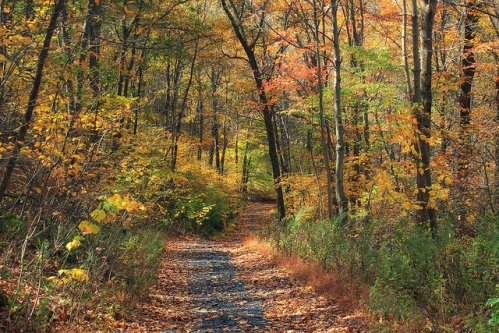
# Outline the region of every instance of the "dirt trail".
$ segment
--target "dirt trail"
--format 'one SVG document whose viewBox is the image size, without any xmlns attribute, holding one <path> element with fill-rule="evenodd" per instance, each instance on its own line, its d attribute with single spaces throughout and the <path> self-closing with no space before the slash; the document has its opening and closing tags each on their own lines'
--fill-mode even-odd
<svg viewBox="0 0 499 333">
<path fill-rule="evenodd" d="M 239 229 L 219 241 L 211 241 L 192 238 L 171 239 L 168 244 L 161 267 L 157 289 L 150 295 L 151 301 L 141 306 L 134 315 L 116 329 L 122 332 L 368 332 L 360 326 L 360 319 L 352 313 L 347 313 L 338 305 L 314 293 L 311 288 L 296 281 L 288 274 L 257 253 L 249 252 L 241 243 L 241 238 L 250 230 L 257 230 L 268 221 L 268 212 L 273 206 L 266 204 L 257 204 L 248 208 L 239 216 Z"/>
</svg>

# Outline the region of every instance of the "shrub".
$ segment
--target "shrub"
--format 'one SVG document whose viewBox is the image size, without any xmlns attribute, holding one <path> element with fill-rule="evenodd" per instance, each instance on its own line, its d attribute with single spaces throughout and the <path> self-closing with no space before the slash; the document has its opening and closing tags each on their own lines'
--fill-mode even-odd
<svg viewBox="0 0 499 333">
<path fill-rule="evenodd" d="M 497 318 L 496 285 L 499 285 L 499 227 L 496 218 L 488 217 L 483 220 L 480 229 L 475 237 L 464 237 L 457 234 L 451 220 L 440 220 L 438 236 L 434 237 L 425 229 L 405 218 L 391 223 L 380 220 L 351 219 L 348 228 L 342 227 L 335 221 L 314 221 L 306 208 L 289 217 L 277 232 L 278 236 L 278 245 L 283 251 L 290 252 L 312 259 L 328 269 L 333 269 L 370 286 L 370 293 L 367 302 L 371 308 L 383 316 L 411 322 L 415 325 L 427 325 L 429 319 L 433 323 L 442 323 L 443 327 L 450 324 L 451 319 L 456 317 L 467 318 L 469 326 L 480 331 L 479 327 L 490 329 Z M 484 318 L 483 312 L 487 301 L 492 310 L 489 324 Z"/>
</svg>

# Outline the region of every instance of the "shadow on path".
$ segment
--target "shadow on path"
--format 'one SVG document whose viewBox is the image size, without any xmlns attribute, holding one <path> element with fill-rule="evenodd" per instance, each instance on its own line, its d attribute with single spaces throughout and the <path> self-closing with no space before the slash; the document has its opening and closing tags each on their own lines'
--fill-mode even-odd
<svg viewBox="0 0 499 333">
<path fill-rule="evenodd" d="M 247 291 L 242 282 L 235 279 L 235 267 L 231 264 L 229 255 L 214 248 L 213 243 L 208 241 L 200 241 L 189 244 L 182 256 L 191 268 L 189 277 L 192 305 L 194 306 L 193 313 L 196 317 L 202 318 L 201 322 L 192 328 L 192 332 L 243 332 L 256 331 L 260 332 L 269 331 L 268 322 L 264 314 L 262 301 L 254 299 Z"/>
</svg>

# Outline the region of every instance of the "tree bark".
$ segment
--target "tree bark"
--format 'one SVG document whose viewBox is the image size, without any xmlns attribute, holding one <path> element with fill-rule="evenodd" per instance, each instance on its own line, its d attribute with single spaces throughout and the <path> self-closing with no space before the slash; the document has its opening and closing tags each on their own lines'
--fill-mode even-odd
<svg viewBox="0 0 499 333">
<path fill-rule="evenodd" d="M 411 80 L 409 62 L 409 57 L 407 49 L 408 49 L 407 44 L 407 23 L 408 25 L 407 18 L 407 0 L 403 0 L 403 14 L 402 37 L 402 46 L 404 69 L 406 80 L 407 98 L 412 101 L 413 95 L 413 89 L 411 84 Z"/>
<path fill-rule="evenodd" d="M 418 198 L 423 206 L 419 211 L 419 222 L 429 222 L 429 227 L 434 235 L 436 231 L 436 208 L 430 205 L 430 194 L 432 186 L 431 169 L 430 163 L 431 155 L 429 140 L 431 136 L 432 91 L 432 62 L 433 46 L 432 37 L 434 20 L 436 9 L 437 0 L 421 0 L 421 36 L 422 40 L 421 57 L 421 93 L 422 109 L 418 109 L 417 115 L 418 129 L 418 143 L 421 157 L 420 161 L 421 165 L 418 169 L 418 176 L 421 178 L 418 185 Z"/>
<path fill-rule="evenodd" d="M 333 37 L 334 53 L 334 110 L 335 114 L 336 148 L 335 182 L 336 198 L 341 219 L 341 224 L 345 224 L 348 217 L 348 202 L 344 187 L 344 170 L 345 146 L 343 122 L 341 110 L 341 59 L 337 11 L 339 2 L 334 0 L 331 4 L 332 12 Z"/>
<path fill-rule="evenodd" d="M 316 63 L 317 67 L 317 86 L 319 101 L 318 107 L 319 109 L 319 113 L 321 136 L 321 145 L 324 164 L 326 172 L 327 186 L 327 207 L 328 217 L 330 220 L 334 217 L 333 206 L 333 191 L 332 187 L 333 179 L 327 144 L 328 140 L 326 129 L 326 124 L 324 114 L 323 89 L 322 66 L 321 53 L 319 43 L 320 43 L 319 36 L 319 21 L 318 12 L 319 10 L 317 1 L 314 1 L 314 28 L 315 56 L 317 59 Z"/>
<path fill-rule="evenodd" d="M 458 159 L 457 182 L 460 194 L 460 198 L 465 198 L 468 182 L 471 150 L 470 133 L 471 97 L 473 79 L 475 74 L 476 66 L 476 60 L 473 52 L 475 35 L 475 26 L 478 22 L 478 16 L 474 13 L 473 8 L 476 4 L 474 0 L 466 3 L 466 11 L 464 37 L 464 44 L 462 54 L 462 72 L 460 88 L 460 94 L 458 98 L 460 109 L 460 116 L 459 121 L 460 127 L 459 134 L 462 146 L 459 150 Z M 460 221 L 462 225 L 466 221 L 467 209 L 463 199 L 460 205 Z"/>
</svg>

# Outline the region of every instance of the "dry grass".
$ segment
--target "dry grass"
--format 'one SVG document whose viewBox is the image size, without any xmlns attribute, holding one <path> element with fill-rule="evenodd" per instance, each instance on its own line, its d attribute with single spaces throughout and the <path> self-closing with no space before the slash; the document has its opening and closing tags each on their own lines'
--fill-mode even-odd
<svg viewBox="0 0 499 333">
<path fill-rule="evenodd" d="M 291 254 L 284 254 L 279 252 L 267 241 L 254 234 L 250 234 L 244 237 L 243 242 L 244 246 L 253 251 L 254 251 L 271 260 L 278 266 L 286 270 L 295 278 L 312 287 L 318 294 L 340 303 L 343 306 L 351 308 L 354 307 L 359 308 L 359 300 L 367 298 L 369 290 L 367 286 L 357 286 L 353 281 L 353 279 L 342 275 L 336 272 L 329 271 L 312 262 Z"/>
</svg>

